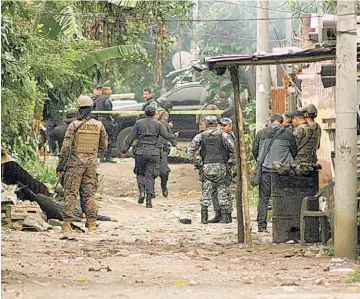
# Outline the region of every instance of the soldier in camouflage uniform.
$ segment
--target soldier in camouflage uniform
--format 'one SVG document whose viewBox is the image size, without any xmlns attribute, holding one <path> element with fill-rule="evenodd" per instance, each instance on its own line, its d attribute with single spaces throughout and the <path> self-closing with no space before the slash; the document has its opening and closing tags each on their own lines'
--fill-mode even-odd
<svg viewBox="0 0 360 299">
<path fill-rule="evenodd" d="M 319 149 L 320 147 L 321 135 L 322 133 L 320 125 L 317 123 L 316 123 L 314 119 L 317 117 L 317 109 L 313 104 L 309 104 L 305 106 L 300 111 L 304 113 L 305 120 L 309 125 L 314 127 L 316 132 L 317 138 L 316 144 L 317 142 L 316 148 Z M 317 156 L 315 151 L 314 162 L 312 163 L 317 163 Z"/>
<path fill-rule="evenodd" d="M 295 137 L 297 145 L 298 150 L 297 155 L 294 161 L 296 163 L 317 164 L 317 158 L 316 153 L 319 139 L 316 131 L 316 127 L 307 123 L 305 119 L 304 114 L 300 111 L 295 111 L 292 115 L 292 123 L 295 127 L 293 133 Z"/>
<path fill-rule="evenodd" d="M 198 149 L 200 149 L 200 153 L 203 165 L 201 182 L 202 180 L 202 194 L 200 203 L 201 207 L 201 223 L 206 224 L 208 223 L 208 208 L 212 202 L 212 195 L 215 189 L 216 190 L 222 216 L 221 223 L 231 223 L 231 213 L 228 212 L 231 210 L 232 205 L 229 186 L 227 180 L 227 168 L 229 164 L 231 165 L 235 158 L 234 150 L 235 151 L 234 144 L 229 135 L 221 131 L 217 126 L 217 120 L 215 116 L 207 116 L 205 120 L 207 129 L 203 132 L 195 136 L 188 148 L 188 154 L 191 160 L 195 162 L 195 156 Z"/>
<path fill-rule="evenodd" d="M 233 131 L 232 130 L 232 120 L 229 118 L 221 118 L 219 122 L 220 128 L 221 131 L 229 135 L 235 146 L 235 135 Z M 209 220 L 208 223 L 216 223 L 220 222 L 222 218 L 221 214 L 221 210 L 217 196 L 216 190 L 213 190 L 212 199 L 213 206 L 214 208 L 215 214 L 214 218 Z M 227 177 L 226 181 L 230 187 L 230 185 L 234 176 L 236 172 L 236 165 L 233 165 L 233 167 L 228 166 L 227 171 Z M 233 210 L 232 204 L 228 212 L 230 215 L 229 219 L 232 223 L 232 219 L 231 214 Z"/>
<path fill-rule="evenodd" d="M 64 222 L 61 233 L 66 234 L 71 233 L 71 222 L 74 215 L 75 205 L 75 201 L 79 192 L 80 185 L 83 185 L 83 193 L 85 198 L 88 229 L 88 233 L 97 233 L 96 229 L 97 209 L 95 199 L 95 195 L 97 180 L 96 172 L 98 151 L 107 149 L 108 143 L 108 138 L 104 127 L 102 123 L 90 117 L 93 102 L 91 98 L 87 96 L 82 96 L 78 98 L 79 108 L 79 118 L 71 123 L 67 129 L 62 148 L 59 157 L 59 163 L 56 170 L 59 176 L 64 175 L 64 185 L 65 207 L 63 217 Z"/>
</svg>

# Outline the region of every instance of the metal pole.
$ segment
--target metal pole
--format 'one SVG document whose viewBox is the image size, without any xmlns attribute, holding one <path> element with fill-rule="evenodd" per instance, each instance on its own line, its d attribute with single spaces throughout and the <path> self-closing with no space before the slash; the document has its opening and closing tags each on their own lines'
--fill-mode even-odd
<svg viewBox="0 0 360 299">
<path fill-rule="evenodd" d="M 267 121 L 269 110 L 270 79 L 270 74 L 268 65 L 260 65 L 256 67 L 256 129 L 257 131 L 261 129 Z M 268 11 L 269 5 L 268 0 L 257 0 L 257 18 L 259 19 L 257 22 L 257 52 L 269 53 L 269 30 Z"/>
<path fill-rule="evenodd" d="M 356 45 L 356 0 L 337 1 L 337 35 L 336 58 L 336 104 L 335 102 L 336 124 L 335 155 L 335 189 L 334 222 L 334 245 L 335 255 L 341 257 L 351 257 L 356 257 L 357 235 L 356 213 L 357 207 L 357 171 L 357 148 L 356 150 L 357 136 L 356 127 L 357 123 L 356 110 L 357 106 L 356 67 L 357 54 Z"/>
<path fill-rule="evenodd" d="M 294 112 L 296 109 L 296 92 L 295 87 L 291 86 L 288 89 L 288 111 L 290 112 Z"/>
<path fill-rule="evenodd" d="M 231 66 L 229 69 L 230 71 L 234 94 L 236 124 L 237 128 L 236 132 L 237 136 L 237 140 L 236 144 L 238 156 L 237 163 L 238 174 L 237 181 L 237 208 L 238 216 L 237 214 L 238 226 L 238 242 L 243 241 L 245 235 L 245 244 L 250 247 L 252 246 L 251 228 L 251 224 L 249 208 L 248 185 L 247 165 L 245 141 L 244 134 L 243 115 L 241 107 L 240 94 L 239 73 L 238 66 Z M 245 228 L 244 226 L 243 221 L 245 222 Z"/>
</svg>

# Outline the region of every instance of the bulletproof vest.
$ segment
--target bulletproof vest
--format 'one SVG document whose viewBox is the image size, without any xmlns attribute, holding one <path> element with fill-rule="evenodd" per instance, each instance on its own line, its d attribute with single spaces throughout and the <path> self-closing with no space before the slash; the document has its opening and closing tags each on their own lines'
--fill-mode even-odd
<svg viewBox="0 0 360 299">
<path fill-rule="evenodd" d="M 317 131 L 315 126 L 307 124 L 301 124 L 303 125 L 299 125 L 305 130 L 305 135 L 299 143 L 298 146 L 298 151 L 296 159 L 297 160 L 304 163 L 316 163 L 317 161 L 316 150 L 317 152 L 318 140 L 319 140 Z"/>
<path fill-rule="evenodd" d="M 201 156 L 204 164 L 215 163 L 222 163 L 227 164 L 229 158 L 229 154 L 223 143 L 222 136 L 221 132 L 217 129 L 212 131 L 207 131 L 203 133 L 203 137 L 201 145 Z"/>
<path fill-rule="evenodd" d="M 75 127 L 80 127 L 79 128 L 75 136 L 74 141 L 72 147 L 72 151 L 75 153 L 80 153 L 95 154 L 98 152 L 100 135 L 101 127 L 102 123 L 94 119 L 90 119 L 84 122 L 82 120 L 78 120 L 74 121 Z"/>
</svg>

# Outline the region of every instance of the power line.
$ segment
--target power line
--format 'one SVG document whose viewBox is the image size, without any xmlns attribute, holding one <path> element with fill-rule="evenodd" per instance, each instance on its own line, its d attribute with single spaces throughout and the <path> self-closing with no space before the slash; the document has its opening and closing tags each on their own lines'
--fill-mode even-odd
<svg viewBox="0 0 360 299">
<path fill-rule="evenodd" d="M 217 0 L 213 2 L 228 4 L 252 8 L 264 8 L 262 7 L 251 5 L 235 2 L 223 1 Z M 276 8 L 267 8 L 268 11 L 283 12 L 287 13 L 289 12 L 293 12 L 290 10 L 280 10 Z M 283 6 L 287 3 L 285 3 L 278 7 L 281 7 Z"/>
<path fill-rule="evenodd" d="M 245 22 L 250 21 L 283 20 L 287 19 L 296 20 L 309 19 L 319 17 L 317 16 L 309 16 L 305 15 L 301 17 L 282 17 L 260 18 L 254 18 L 232 19 L 205 19 L 175 18 L 164 20 L 160 21 L 167 22 Z M 104 20 L 114 18 L 119 18 L 123 14 L 118 12 L 94 13 L 74 13 L 52 12 L 47 10 L 25 9 L 31 12 L 44 14 L 49 15 L 71 16 L 75 17 L 84 18 L 100 18 Z M 140 21 L 159 22 L 159 20 L 147 18 L 143 18 L 129 17 L 128 16 L 123 18 L 127 20 Z M 340 16 L 360 15 L 359 13 L 343 14 Z"/>
</svg>

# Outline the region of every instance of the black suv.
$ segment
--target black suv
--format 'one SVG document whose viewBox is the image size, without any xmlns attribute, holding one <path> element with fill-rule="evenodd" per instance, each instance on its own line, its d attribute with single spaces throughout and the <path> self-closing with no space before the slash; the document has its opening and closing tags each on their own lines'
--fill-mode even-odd
<svg viewBox="0 0 360 299">
<path fill-rule="evenodd" d="M 174 88 L 157 99 L 160 104 L 166 101 L 172 102 L 174 111 L 191 110 L 199 110 L 204 105 L 207 94 L 207 89 L 199 83 L 194 82 L 192 83 L 188 83 Z M 173 121 L 174 125 L 173 132 L 180 132 L 180 138 L 188 140 L 193 138 L 199 131 L 199 127 L 196 123 L 196 115 L 182 114 L 170 114 L 170 121 Z M 120 153 L 124 146 L 125 141 L 137 119 L 138 115 L 125 115 L 115 115 L 115 119 L 117 123 L 117 138 L 116 143 L 117 149 Z M 118 107 L 115 111 L 140 111 L 144 103 L 139 103 L 132 105 Z"/>
</svg>

